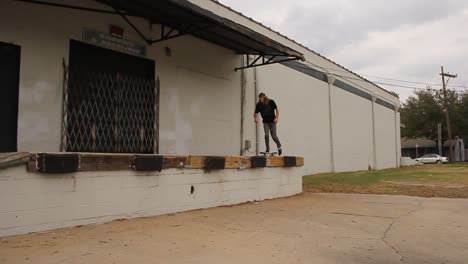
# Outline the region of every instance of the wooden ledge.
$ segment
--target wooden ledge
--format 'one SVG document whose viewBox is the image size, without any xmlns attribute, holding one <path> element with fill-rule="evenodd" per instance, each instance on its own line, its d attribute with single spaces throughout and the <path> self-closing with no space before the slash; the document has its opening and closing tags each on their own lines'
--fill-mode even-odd
<svg viewBox="0 0 468 264">
<path fill-rule="evenodd" d="M 67 173 L 81 171 L 118 171 L 127 170 L 150 171 L 156 171 L 168 169 L 204 169 L 208 171 L 224 169 L 253 169 L 251 161 L 253 157 L 243 156 L 201 156 L 191 155 L 187 156 L 165 155 L 120 154 L 102 153 L 29 153 L 25 156 L 24 152 L 21 156 L 23 163 L 27 162 L 27 167 L 28 171 L 32 172 L 55 173 Z M 266 167 L 274 168 L 287 167 L 300 167 L 304 166 L 304 157 L 272 157 L 266 158 Z M 145 161 L 138 166 L 135 166 L 135 160 Z M 158 165 L 149 164 L 152 160 L 158 161 Z M 70 163 L 70 159 L 79 161 Z M 224 167 L 220 164 L 224 159 Z M 47 168 L 54 168 L 49 172 Z"/>
<path fill-rule="evenodd" d="M 0 169 L 5 169 L 10 167 L 14 167 L 19 165 L 23 165 L 28 163 L 30 159 L 31 154 L 27 152 L 11 152 L 7 153 L 0 153 Z"/>
</svg>

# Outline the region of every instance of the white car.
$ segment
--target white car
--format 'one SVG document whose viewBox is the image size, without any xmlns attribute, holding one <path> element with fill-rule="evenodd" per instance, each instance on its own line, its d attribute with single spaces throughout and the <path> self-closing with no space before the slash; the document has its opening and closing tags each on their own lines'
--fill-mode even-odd
<svg viewBox="0 0 468 264">
<path fill-rule="evenodd" d="M 436 154 L 427 154 L 420 158 L 416 158 L 415 161 L 425 164 L 436 164 L 449 163 L 449 159 L 447 157 L 443 157 Z"/>
</svg>

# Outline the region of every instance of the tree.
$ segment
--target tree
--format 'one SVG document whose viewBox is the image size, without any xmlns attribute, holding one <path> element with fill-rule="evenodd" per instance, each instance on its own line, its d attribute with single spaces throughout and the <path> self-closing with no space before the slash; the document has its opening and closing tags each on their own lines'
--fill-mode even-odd
<svg viewBox="0 0 468 264">
<path fill-rule="evenodd" d="M 416 91 L 414 95 L 409 97 L 405 103 L 403 103 L 401 110 L 401 120 L 404 125 L 404 129 L 402 129 L 402 136 L 410 138 L 426 138 L 437 142 L 438 135 L 437 128 L 438 123 L 442 123 L 444 120 L 444 113 L 437 95 L 433 91 L 428 89 L 429 90 L 424 90 Z"/>
<path fill-rule="evenodd" d="M 463 138 L 465 142 L 468 142 L 468 92 L 464 92 L 458 96 L 458 98 L 455 111 L 457 114 L 457 118 L 455 119 L 456 123 L 454 124 L 456 128 L 456 133 L 453 135 L 458 136 L 459 136 Z"/>
<path fill-rule="evenodd" d="M 437 142 L 438 136 L 437 127 L 438 123 L 442 123 L 443 127 L 442 140 L 444 141 L 448 140 L 448 136 L 446 132 L 446 122 L 445 118 L 443 96 L 440 90 L 427 89 L 415 91 L 414 95 L 409 97 L 405 103 L 403 103 L 401 110 L 401 120 L 405 127 L 402 130 L 402 136 L 410 138 L 426 138 Z M 450 114 L 453 134 L 454 137 L 459 136 L 468 141 L 468 93 L 460 93 L 452 90 L 447 90 L 447 107 Z"/>
</svg>

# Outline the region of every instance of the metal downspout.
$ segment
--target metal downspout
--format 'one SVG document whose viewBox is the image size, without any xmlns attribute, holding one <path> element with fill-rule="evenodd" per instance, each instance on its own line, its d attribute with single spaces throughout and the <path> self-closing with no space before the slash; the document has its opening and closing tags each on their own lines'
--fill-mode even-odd
<svg viewBox="0 0 468 264">
<path fill-rule="evenodd" d="M 245 105 L 246 85 L 246 80 L 245 71 L 243 68 L 241 71 L 241 113 L 240 134 L 240 155 L 243 156 L 244 154 L 244 131 L 245 111 Z M 245 62 L 244 60 L 244 56 L 241 56 L 241 64 L 243 67 Z"/>
<path fill-rule="evenodd" d="M 257 103 L 256 99 L 258 95 L 259 92 L 258 87 L 257 69 L 258 68 L 254 68 L 254 93 L 255 91 L 254 97 L 255 102 L 254 100 L 255 105 Z M 255 136 L 256 152 L 257 157 L 259 154 L 259 125 L 257 122 L 255 125 Z"/>
<path fill-rule="evenodd" d="M 377 152 L 376 137 L 376 133 L 375 114 L 375 104 L 377 99 L 376 95 L 373 94 L 372 97 L 372 125 L 373 151 L 373 166 L 375 166 L 371 169 L 376 170 L 377 170 Z"/>
<path fill-rule="evenodd" d="M 398 121 L 398 116 L 399 106 L 397 105 L 395 105 L 395 141 L 395 146 L 396 164 L 396 168 L 399 168 L 400 166 L 400 164 L 399 159 L 400 159 L 399 155 L 399 151 L 398 140 L 399 140 L 398 135 L 398 130 L 400 125 Z"/>
<path fill-rule="evenodd" d="M 333 123 L 332 104 L 332 91 L 333 83 L 334 83 L 336 79 L 335 77 L 331 75 L 327 75 L 328 87 L 328 103 L 329 117 L 330 147 L 330 158 L 331 172 L 335 172 L 336 170 L 335 162 L 334 143 Z"/>
</svg>

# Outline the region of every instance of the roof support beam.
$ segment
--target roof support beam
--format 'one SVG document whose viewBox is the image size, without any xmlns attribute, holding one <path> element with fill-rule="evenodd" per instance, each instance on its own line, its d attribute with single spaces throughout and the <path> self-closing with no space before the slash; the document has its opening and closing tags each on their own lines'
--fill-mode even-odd
<svg viewBox="0 0 468 264">
<path fill-rule="evenodd" d="M 246 55 L 247 57 L 247 66 L 243 66 L 241 67 L 235 68 L 235 72 L 236 71 L 244 69 L 256 67 L 268 65 L 285 62 L 290 61 L 301 60 L 301 58 L 295 57 L 284 57 L 284 56 L 279 59 L 275 59 L 279 56 L 259 55 L 251 62 L 250 63 L 248 56 L 250 55 Z M 262 62 L 261 63 L 257 63 L 261 58 Z"/>
<path fill-rule="evenodd" d="M 198 31 L 202 31 L 209 28 L 213 27 L 215 26 L 209 25 L 198 25 L 200 24 L 195 25 L 191 24 L 181 29 L 176 29 L 172 27 L 169 28 L 168 32 L 166 32 L 166 30 L 168 26 L 163 23 L 160 23 L 161 29 L 160 28 L 161 33 L 161 37 L 159 39 L 151 40 L 149 41 L 151 41 L 150 45 L 156 43 L 175 38 L 189 34 L 189 31 L 197 32 Z M 178 31 L 175 34 L 174 31 Z"/>
<path fill-rule="evenodd" d="M 147 37 L 141 32 L 135 24 L 131 22 L 125 14 L 116 7 L 110 3 L 108 4 L 114 9 L 116 13 L 124 19 L 127 24 L 131 26 L 138 35 L 149 45 L 178 37 L 185 35 L 187 34 L 182 31 L 177 32 L 179 33 L 173 34 L 174 30 L 174 28 L 170 28 L 168 32 L 166 34 L 165 29 L 166 31 L 166 25 L 162 23 L 160 24 L 161 28 L 161 37 L 158 39 L 154 39 L 154 40 Z M 192 26 L 190 25 L 185 29 L 188 29 Z"/>
<path fill-rule="evenodd" d="M 166 34 L 162 37 L 158 39 L 152 40 L 151 40 L 149 44 L 151 45 L 152 44 L 157 43 L 171 39 L 179 37 L 186 35 L 186 33 L 182 33 L 180 32 L 175 34 L 171 34 L 173 33 L 171 32 Z"/>
</svg>

